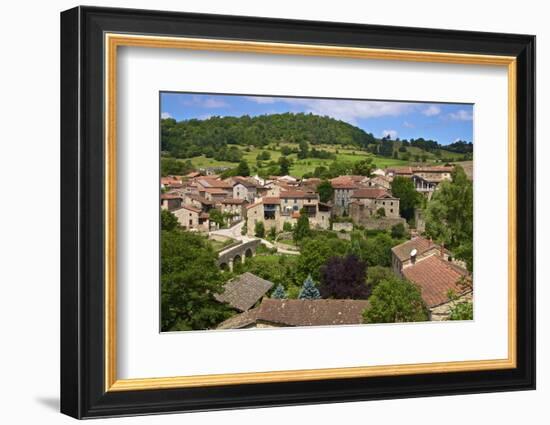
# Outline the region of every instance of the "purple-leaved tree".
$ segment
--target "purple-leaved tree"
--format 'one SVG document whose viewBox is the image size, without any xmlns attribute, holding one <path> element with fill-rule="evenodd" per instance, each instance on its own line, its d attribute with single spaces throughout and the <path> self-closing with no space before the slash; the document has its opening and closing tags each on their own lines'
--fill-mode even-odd
<svg viewBox="0 0 550 425">
<path fill-rule="evenodd" d="M 349 255 L 342 257 L 336 256 L 329 259 L 324 266 L 321 267 L 321 282 L 319 288 L 322 298 L 349 299 L 367 299 L 371 292 L 366 283 L 367 264 L 354 255 Z"/>
</svg>

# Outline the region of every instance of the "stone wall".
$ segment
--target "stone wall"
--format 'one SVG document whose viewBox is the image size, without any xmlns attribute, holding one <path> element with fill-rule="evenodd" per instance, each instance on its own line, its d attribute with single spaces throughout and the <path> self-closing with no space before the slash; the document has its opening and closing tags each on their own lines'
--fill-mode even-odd
<svg viewBox="0 0 550 425">
<path fill-rule="evenodd" d="M 349 222 L 333 222 L 332 226 L 332 230 L 338 232 L 342 231 L 351 232 L 353 229 L 353 223 Z"/>
<path fill-rule="evenodd" d="M 449 319 L 450 311 L 455 305 L 466 302 L 473 302 L 473 292 L 468 293 L 463 295 L 453 301 L 448 302 L 444 304 L 434 307 L 430 309 L 430 320 L 435 321 L 443 321 Z"/>
</svg>

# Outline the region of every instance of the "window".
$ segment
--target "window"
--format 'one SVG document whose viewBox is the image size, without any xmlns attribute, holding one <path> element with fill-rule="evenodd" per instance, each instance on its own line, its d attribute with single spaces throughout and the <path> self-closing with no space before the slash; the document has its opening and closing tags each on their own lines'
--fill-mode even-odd
<svg viewBox="0 0 550 425">
<path fill-rule="evenodd" d="M 189 224 L 190 226 L 194 223 L 192 223 L 192 219 L 189 219 Z"/>
<path fill-rule="evenodd" d="M 393 213 L 393 209 L 390 209 L 390 213 Z"/>
</svg>

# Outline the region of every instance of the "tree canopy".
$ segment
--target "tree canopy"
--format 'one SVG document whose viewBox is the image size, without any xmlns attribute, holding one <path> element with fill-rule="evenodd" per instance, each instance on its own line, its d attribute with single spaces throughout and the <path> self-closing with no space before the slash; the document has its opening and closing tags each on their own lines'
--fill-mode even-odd
<svg viewBox="0 0 550 425">
<path fill-rule="evenodd" d="M 348 255 L 343 257 L 335 256 L 330 258 L 325 265 L 321 267 L 320 273 L 321 277 L 320 291 L 323 298 L 350 299 L 366 299 L 370 296 L 370 291 L 366 284 L 366 277 L 367 265 L 357 257 L 353 255 Z"/>
<path fill-rule="evenodd" d="M 408 220 L 412 219 L 414 216 L 414 211 L 421 201 L 421 195 L 417 192 L 411 179 L 399 176 L 396 176 L 391 183 L 391 191 L 393 195 L 399 199 L 399 205 L 400 215 L 404 218 Z"/>
<path fill-rule="evenodd" d="M 329 181 L 325 179 L 317 186 L 317 191 L 319 195 L 320 201 L 325 203 L 329 201 L 332 197 L 334 190 L 330 182 L 331 181 Z"/>
<path fill-rule="evenodd" d="M 426 233 L 439 243 L 442 243 L 458 257 L 466 262 L 469 270 L 473 271 L 473 185 L 464 171 L 460 166 L 456 166 L 452 174 L 452 181 L 442 182 L 428 204 L 426 211 Z"/>
<path fill-rule="evenodd" d="M 227 307 L 214 299 L 214 294 L 219 293 L 223 290 L 221 274 L 216 262 L 217 257 L 211 247 L 203 237 L 192 233 L 180 230 L 162 230 L 161 239 L 161 325 L 163 331 L 192 330 L 201 330 L 213 328 L 219 323 L 229 317 L 231 313 Z"/>
<path fill-rule="evenodd" d="M 428 311 L 421 297 L 420 290 L 408 281 L 394 277 L 390 277 L 381 281 L 374 290 L 369 300 L 370 304 L 364 311 L 363 316 L 365 323 L 389 323 L 406 322 L 427 321 L 429 317 Z"/>
<path fill-rule="evenodd" d="M 355 126 L 329 117 L 302 113 L 283 113 L 256 116 L 226 117 L 215 116 L 205 120 L 191 119 L 178 122 L 171 118 L 161 120 L 161 142 L 162 150 L 170 153 L 173 157 L 188 158 L 204 154 L 215 158 L 229 155 L 228 146 L 233 145 L 246 145 L 262 147 L 274 142 L 287 142 L 301 144 L 305 148 L 305 141 L 311 145 L 328 144 L 352 145 L 362 147 L 375 142 L 374 136 Z M 235 163 L 241 158 L 233 158 Z"/>
</svg>

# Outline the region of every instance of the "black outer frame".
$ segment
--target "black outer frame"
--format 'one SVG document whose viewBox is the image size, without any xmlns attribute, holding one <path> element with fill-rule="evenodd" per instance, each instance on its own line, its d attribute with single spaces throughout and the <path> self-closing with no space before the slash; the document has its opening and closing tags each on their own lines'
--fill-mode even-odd
<svg viewBox="0 0 550 425">
<path fill-rule="evenodd" d="M 285 405 L 291 405 L 535 389 L 535 36 L 306 21 L 90 7 L 78 7 L 61 13 L 61 412 L 76 418 L 83 418 Z M 517 324 L 517 368 L 508 370 L 342 379 L 300 382 L 271 383 L 179 389 L 116 392 L 104 392 L 104 205 L 104 51 L 103 32 L 112 32 L 344 46 L 517 56 Z"/>
</svg>

